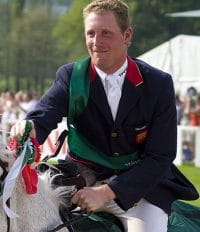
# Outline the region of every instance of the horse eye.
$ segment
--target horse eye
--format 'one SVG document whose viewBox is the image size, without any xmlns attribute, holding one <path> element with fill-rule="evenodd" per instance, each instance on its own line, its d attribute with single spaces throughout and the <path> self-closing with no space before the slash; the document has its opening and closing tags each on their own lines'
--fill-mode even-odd
<svg viewBox="0 0 200 232">
<path fill-rule="evenodd" d="M 49 166 L 45 164 L 40 164 L 37 166 L 37 170 L 39 173 L 43 173 L 47 171 L 48 169 L 49 171 Z"/>
</svg>

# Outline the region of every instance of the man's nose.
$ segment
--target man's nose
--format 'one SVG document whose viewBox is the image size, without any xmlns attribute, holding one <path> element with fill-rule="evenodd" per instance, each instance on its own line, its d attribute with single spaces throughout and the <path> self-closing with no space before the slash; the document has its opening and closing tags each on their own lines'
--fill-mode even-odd
<svg viewBox="0 0 200 232">
<path fill-rule="evenodd" d="M 102 44 L 103 43 L 102 36 L 98 34 L 97 33 L 94 37 L 94 40 L 93 41 L 95 46 L 98 46 Z"/>
</svg>

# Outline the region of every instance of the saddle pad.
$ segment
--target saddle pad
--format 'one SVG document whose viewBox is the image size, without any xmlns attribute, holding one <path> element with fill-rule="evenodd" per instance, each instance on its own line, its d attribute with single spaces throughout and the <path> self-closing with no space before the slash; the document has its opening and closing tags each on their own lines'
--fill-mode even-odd
<svg viewBox="0 0 200 232">
<path fill-rule="evenodd" d="M 172 206 L 172 212 L 170 216 L 169 215 L 168 228 L 168 232 L 199 232 L 200 230 L 200 207 L 197 207 L 187 203 L 180 201 L 175 201 Z"/>
<path fill-rule="evenodd" d="M 200 207 L 194 206 L 185 202 L 181 201 L 175 201 L 172 205 L 172 211 L 169 217 L 168 224 L 168 231 L 166 232 L 199 232 L 200 230 Z M 92 214 L 88 217 L 83 216 L 83 220 L 82 218 L 79 222 L 76 222 L 73 226 L 75 232 L 81 232 L 85 231 L 90 232 L 125 232 L 123 228 L 122 223 L 116 217 L 111 214 L 104 212 L 98 212 Z M 66 215 L 67 220 L 71 219 L 76 216 L 70 214 L 70 217 Z"/>
<path fill-rule="evenodd" d="M 125 232 L 121 223 L 116 217 L 111 214 L 104 212 L 96 212 L 98 213 L 91 214 L 91 215 L 87 217 L 83 216 L 83 219 L 82 219 L 74 224 L 73 227 L 73 228 L 75 232 L 81 232 L 85 231 L 90 232 Z M 66 217 L 67 220 L 74 218 L 72 217 L 76 217 L 73 215 L 66 215 L 67 219 Z"/>
</svg>

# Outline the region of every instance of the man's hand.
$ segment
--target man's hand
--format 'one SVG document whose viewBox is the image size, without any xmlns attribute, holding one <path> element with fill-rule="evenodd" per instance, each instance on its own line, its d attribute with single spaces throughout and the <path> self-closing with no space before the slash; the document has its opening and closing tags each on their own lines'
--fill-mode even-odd
<svg viewBox="0 0 200 232">
<path fill-rule="evenodd" d="M 26 120 L 21 120 L 23 121 L 20 121 L 13 125 L 10 132 L 10 136 L 16 140 L 17 140 L 24 134 L 25 130 Z M 29 120 L 30 124 L 31 122 L 32 128 L 32 129 L 29 136 L 32 137 L 34 137 L 35 139 L 36 135 L 36 134 L 33 121 Z"/>
<path fill-rule="evenodd" d="M 110 188 L 107 184 L 105 184 L 100 186 L 94 187 L 86 187 L 82 189 L 75 193 L 72 199 L 72 201 L 73 203 L 78 205 L 81 209 L 85 210 L 88 212 L 94 211 L 102 207 L 107 203 L 111 201 L 116 198 L 116 195 L 115 194 Z"/>
</svg>

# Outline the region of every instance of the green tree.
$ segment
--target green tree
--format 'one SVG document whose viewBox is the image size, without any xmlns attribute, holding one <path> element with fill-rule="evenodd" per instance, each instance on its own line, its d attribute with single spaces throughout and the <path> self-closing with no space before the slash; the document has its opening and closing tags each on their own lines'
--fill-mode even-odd
<svg viewBox="0 0 200 232">
<path fill-rule="evenodd" d="M 13 0 L 11 6 L 12 6 L 13 14 L 14 18 L 18 18 L 22 16 L 24 9 L 26 1 L 27 0 Z"/>
<path fill-rule="evenodd" d="M 89 0 L 84 0 L 86 1 L 78 0 L 74 0 L 72 5 L 68 11 L 61 17 L 59 22 L 57 26 L 55 27 L 54 34 L 59 40 L 59 44 L 58 49 L 60 50 L 64 50 L 68 61 L 70 62 L 76 59 L 79 59 L 87 55 L 87 51 L 85 46 L 84 37 L 84 32 L 82 16 L 82 10 L 85 5 L 91 1 Z"/>
<path fill-rule="evenodd" d="M 4 88 L 8 88 L 10 83 L 10 52 L 11 54 L 9 43 L 10 43 L 9 38 L 10 29 L 11 25 L 11 14 L 9 2 L 0 2 L 0 74 L 1 80 L 4 76 L 5 78 Z"/>
<path fill-rule="evenodd" d="M 16 86 L 16 90 L 23 89 L 29 90 L 33 89 L 38 91 L 39 93 L 43 93 L 46 86 L 49 86 L 49 82 L 51 82 L 54 77 L 55 71 L 61 61 L 60 57 L 63 57 L 57 53 L 55 46 L 57 42 L 52 35 L 52 30 L 56 22 L 56 16 L 52 14 L 50 16 L 46 7 L 39 6 L 34 8 L 29 12 L 19 21 L 15 25 L 13 29 L 11 38 L 12 40 L 12 50 L 14 55 L 13 64 L 13 73 L 17 77 L 18 83 Z M 19 69 L 18 69 L 20 65 L 20 73 L 17 73 Z M 20 58 L 18 55 L 20 50 Z M 23 36 L 19 37 L 19 34 Z"/>
<path fill-rule="evenodd" d="M 193 34 L 200 35 L 200 23 L 199 19 L 179 18 L 175 18 L 167 17 L 166 14 L 169 13 L 196 9 L 200 9 L 200 1 L 192 0 L 175 0 L 177 1 L 169 0 L 162 1 L 158 0 L 126 0 L 127 4 L 131 7 L 131 22 L 134 29 L 134 33 L 133 42 L 129 50 L 129 53 L 134 56 L 137 56 L 141 54 L 167 40 L 179 34 Z"/>
</svg>

